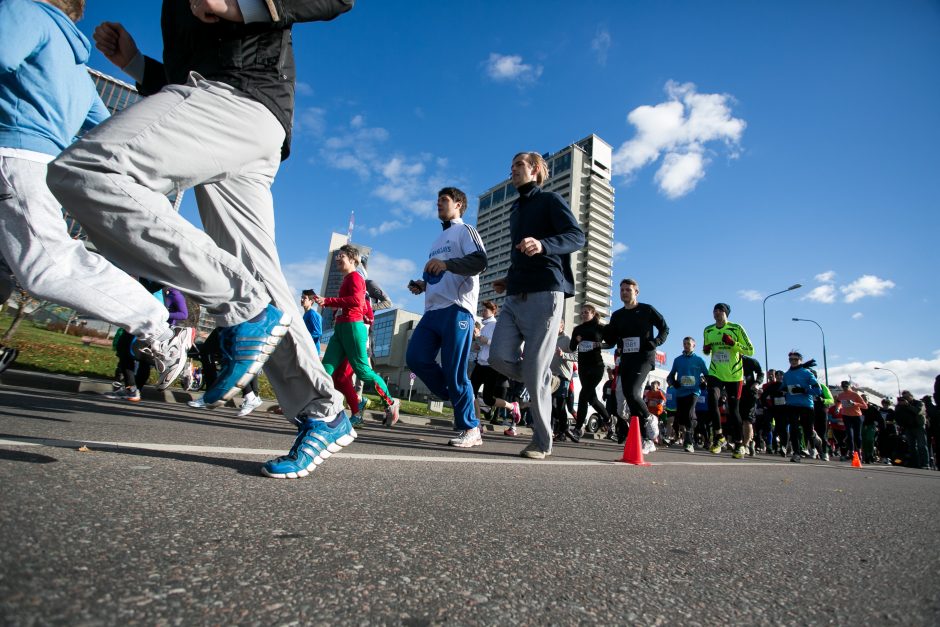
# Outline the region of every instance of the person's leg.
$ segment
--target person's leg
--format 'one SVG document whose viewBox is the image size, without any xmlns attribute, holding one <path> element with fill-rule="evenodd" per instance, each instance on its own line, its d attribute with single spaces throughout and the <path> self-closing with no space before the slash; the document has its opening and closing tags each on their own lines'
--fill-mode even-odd
<svg viewBox="0 0 940 627">
<path fill-rule="evenodd" d="M 557 343 L 557 331 L 563 308 L 564 298 L 562 292 L 535 292 L 527 295 L 525 300 L 511 297 L 507 299 L 496 327 L 490 354 L 491 361 L 498 370 L 503 367 L 503 373 L 513 378 L 510 373 L 518 369 L 520 377 L 530 395 L 529 409 L 532 416 L 533 439 L 530 446 L 544 454 L 550 454 L 552 447 L 551 416 L 551 376 L 549 365 Z M 525 338 L 525 359 L 512 365 L 509 357 L 512 351 L 506 351 L 503 347 L 497 348 L 501 339 L 508 341 L 512 347 L 515 337 Z M 507 313 L 513 318 L 514 326 L 501 333 L 500 328 Z M 494 362 L 494 352 L 498 355 Z M 517 350 L 520 343 L 515 343 Z"/>
<path fill-rule="evenodd" d="M 343 359 L 339 366 L 332 373 L 332 378 L 334 386 L 343 396 L 352 414 L 358 414 L 359 398 L 356 388 L 353 382 L 353 371 L 347 359 Z"/>
<path fill-rule="evenodd" d="M 515 296 L 508 296 L 505 300 L 495 327 L 490 346 L 489 361 L 491 367 L 505 376 L 519 381 L 522 377 L 521 357 L 524 338 L 516 314 L 516 303 L 526 303 Z"/>
<path fill-rule="evenodd" d="M 436 360 L 437 355 L 441 348 L 443 341 L 443 335 L 442 330 L 449 330 L 445 322 L 448 317 L 443 310 L 426 311 L 415 328 L 409 341 L 406 352 L 406 365 L 428 388 L 430 392 L 439 398 L 446 401 L 451 400 L 449 392 L 442 367 Z M 441 357 L 443 362 L 443 353 Z"/>
<path fill-rule="evenodd" d="M 366 339 L 368 331 L 362 322 L 347 322 L 337 324 L 334 328 L 334 336 L 330 343 L 338 339 L 343 347 L 343 351 L 357 377 L 363 380 L 367 386 L 371 384 L 387 407 L 391 407 L 395 401 L 390 395 L 386 384 L 380 376 L 371 369 L 366 351 Z"/>
<path fill-rule="evenodd" d="M 740 411 L 740 398 L 743 386 L 743 381 L 725 382 L 723 386 L 726 393 L 727 399 L 728 413 L 726 423 L 726 436 L 729 442 L 733 443 L 736 447 L 740 447 L 742 440 L 742 417 Z"/>
<path fill-rule="evenodd" d="M 581 398 L 579 400 L 579 416 L 577 427 L 580 432 L 584 425 L 585 418 L 581 416 L 581 408 L 584 407 L 585 415 L 588 406 L 592 407 L 599 416 L 604 420 L 609 422 L 610 418 L 605 405 L 597 398 L 596 388 L 603 378 L 605 374 L 605 368 L 602 364 L 600 365 L 587 368 L 581 376 L 582 382 Z"/>
<path fill-rule="evenodd" d="M 471 430 L 479 427 L 479 422 L 473 412 L 473 394 L 467 374 L 467 364 L 472 343 L 473 315 L 455 304 L 443 310 L 446 314 L 440 320 L 445 326 L 438 329 L 442 339 L 440 352 L 442 369 L 448 395 L 453 408 L 455 420 L 455 428 L 459 431 Z"/>
<path fill-rule="evenodd" d="M 715 377 L 708 375 L 707 380 L 708 406 L 709 408 L 709 419 L 712 429 L 712 438 L 711 447 L 713 453 L 715 448 L 720 446 L 719 441 L 722 437 L 722 427 L 720 417 L 720 405 L 721 393 L 723 386 L 723 382 Z"/>
<path fill-rule="evenodd" d="M 134 335 L 149 338 L 165 334 L 169 330 L 167 309 L 139 283 L 100 255 L 87 250 L 82 241 L 71 238 L 67 231 L 60 204 L 46 186 L 47 165 L 40 163 L 0 155 L 0 253 L 23 288 L 37 298 L 54 302 L 117 325 Z"/>
</svg>

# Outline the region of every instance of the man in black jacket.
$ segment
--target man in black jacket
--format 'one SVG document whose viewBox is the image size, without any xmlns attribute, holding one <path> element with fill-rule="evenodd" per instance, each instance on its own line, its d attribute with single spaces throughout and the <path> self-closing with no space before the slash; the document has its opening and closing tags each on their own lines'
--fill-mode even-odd
<svg viewBox="0 0 940 627">
<path fill-rule="evenodd" d="M 133 77 L 144 98 L 84 136 L 49 166 L 48 184 L 56 196 L 82 224 L 102 255 L 129 273 L 146 276 L 184 292 L 215 314 L 232 358 L 203 398 L 208 405 L 220 404 L 232 396 L 260 370 L 262 362 L 285 414 L 301 428 L 291 455 L 265 463 L 262 472 L 272 477 L 302 478 L 321 461 L 357 437 L 343 411 L 342 400 L 322 366 L 281 270 L 274 239 L 274 206 L 270 188 L 281 162 L 289 153 L 295 77 L 291 30 L 293 23 L 333 19 L 351 8 L 354 0 L 164 0 L 161 19 L 164 48 L 163 63 L 142 55 L 126 30 L 118 23 L 104 22 L 93 34 L 99 51 Z M 167 197 L 178 195 L 193 187 L 205 233 L 181 217 Z"/>
<path fill-rule="evenodd" d="M 494 332 L 489 358 L 492 367 L 511 379 L 523 382 L 530 393 L 533 422 L 533 440 L 520 454 L 531 459 L 544 459 L 552 450 L 550 363 L 556 347 L 556 339 L 565 299 L 574 295 L 573 276 L 570 255 L 584 245 L 585 237 L 570 209 L 558 193 L 544 192 L 540 186 L 548 177 L 547 164 L 538 152 L 524 152 L 514 156 L 511 166 L 511 181 L 520 194 L 510 209 L 510 236 L 513 246 L 510 256 L 510 267 L 506 277 L 492 282 L 496 293 L 508 293 Z M 521 359 L 523 343 L 525 347 L 525 360 Z"/>
</svg>

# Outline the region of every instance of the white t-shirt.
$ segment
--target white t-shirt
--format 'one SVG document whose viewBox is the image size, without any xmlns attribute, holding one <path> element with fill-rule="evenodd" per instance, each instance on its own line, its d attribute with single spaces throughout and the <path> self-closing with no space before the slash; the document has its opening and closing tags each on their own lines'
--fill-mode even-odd
<svg viewBox="0 0 940 627">
<path fill-rule="evenodd" d="M 426 278 L 425 312 L 440 309 L 456 304 L 472 314 L 476 311 L 479 292 L 479 275 L 466 276 L 444 271 L 434 284 Z M 478 251 L 485 252 L 481 239 L 475 228 L 462 222 L 460 218 L 455 218 L 447 229 L 444 229 L 432 245 L 429 257 L 444 260 L 463 257 Z"/>
</svg>

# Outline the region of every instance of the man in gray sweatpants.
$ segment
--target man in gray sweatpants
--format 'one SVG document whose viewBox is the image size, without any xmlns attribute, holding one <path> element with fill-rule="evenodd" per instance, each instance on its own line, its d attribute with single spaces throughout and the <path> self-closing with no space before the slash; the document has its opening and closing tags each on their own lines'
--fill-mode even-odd
<svg viewBox="0 0 940 627">
<path fill-rule="evenodd" d="M 138 81 L 138 90 L 147 97 L 84 136 L 50 166 L 48 182 L 53 192 L 83 225 L 102 254 L 127 271 L 145 276 L 188 294 L 215 315 L 232 357 L 204 398 L 209 406 L 230 398 L 257 373 L 262 363 L 283 410 L 301 428 L 290 454 L 265 463 L 262 473 L 279 478 L 299 478 L 356 437 L 343 411 L 343 401 L 322 366 L 282 272 L 274 240 L 274 206 L 270 188 L 281 161 L 289 152 L 295 75 L 291 39 L 292 23 L 332 19 L 352 8 L 352 0 L 193 0 L 188 3 L 164 0 L 162 16 L 164 63 L 142 55 L 123 26 L 106 21 L 95 30 L 96 47 Z M 166 196 L 193 187 L 205 233 L 180 216 Z"/>
<path fill-rule="evenodd" d="M 510 267 L 506 277 L 493 282 L 494 291 L 507 293 L 492 339 L 489 357 L 490 365 L 502 374 L 525 384 L 531 399 L 530 410 L 533 416 L 533 441 L 519 454 L 530 459 L 544 459 L 552 450 L 550 363 L 555 351 L 557 332 L 563 314 L 564 300 L 574 294 L 570 254 L 584 246 L 585 236 L 568 206 L 558 194 L 543 191 L 540 186 L 548 177 L 547 164 L 539 153 L 526 152 L 515 155 L 511 167 L 511 180 L 520 195 L 510 209 L 510 241 L 514 243 L 510 258 Z"/>
</svg>

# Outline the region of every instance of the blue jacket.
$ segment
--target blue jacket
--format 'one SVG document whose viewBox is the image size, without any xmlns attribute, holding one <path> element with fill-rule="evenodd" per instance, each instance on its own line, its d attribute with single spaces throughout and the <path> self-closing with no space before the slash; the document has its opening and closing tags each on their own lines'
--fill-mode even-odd
<svg viewBox="0 0 940 627">
<path fill-rule="evenodd" d="M 708 367 L 703 358 L 693 352 L 687 355 L 683 353 L 675 358 L 670 372 L 666 381 L 675 388 L 677 397 L 683 397 L 691 395 L 699 395 L 701 391 L 700 384 L 702 376 L 708 375 Z"/>
<path fill-rule="evenodd" d="M 303 320 L 308 331 L 311 335 L 316 346 L 318 353 L 320 350 L 320 341 L 322 334 L 322 318 L 320 314 L 312 308 L 306 311 L 303 315 Z"/>
<path fill-rule="evenodd" d="M 90 43 L 66 14 L 51 5 L 31 0 L 0 0 L 0 117 L 0 146 L 28 150 L 55 156 L 71 143 L 80 130 L 87 130 L 108 117 L 108 112 L 98 95 L 85 65 L 89 57 Z"/>
<path fill-rule="evenodd" d="M 791 369 L 784 373 L 783 380 L 783 386 L 786 391 L 785 397 L 787 406 L 792 406 L 808 408 L 813 408 L 814 404 L 814 397 L 822 394 L 821 388 L 816 378 L 808 368 L 798 367 Z M 793 390 L 794 386 L 802 388 L 802 392 Z"/>
</svg>

